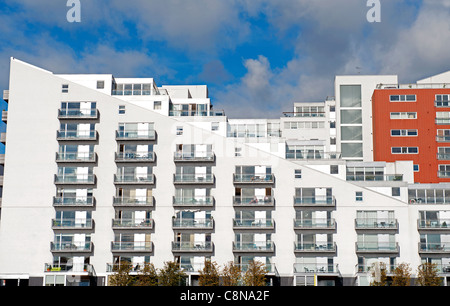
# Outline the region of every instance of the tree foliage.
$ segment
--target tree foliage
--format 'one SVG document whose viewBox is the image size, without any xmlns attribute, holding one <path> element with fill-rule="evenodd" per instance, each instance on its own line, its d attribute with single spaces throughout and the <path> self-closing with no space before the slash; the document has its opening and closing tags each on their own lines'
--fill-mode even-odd
<svg viewBox="0 0 450 306">
<path fill-rule="evenodd" d="M 418 267 L 417 280 L 417 281 L 420 286 L 441 286 L 442 281 L 438 274 L 439 271 L 436 264 L 428 263 L 424 263 Z"/>
<path fill-rule="evenodd" d="M 243 276 L 243 284 L 247 286 L 265 286 L 266 284 L 266 273 L 267 273 L 265 264 L 262 263 L 257 261 L 251 260 L 248 265 L 247 269 Z"/>
<path fill-rule="evenodd" d="M 199 277 L 199 285 L 202 286 L 219 286 L 219 281 L 220 277 L 218 265 L 216 262 L 212 262 L 211 260 L 205 260 L 204 268 L 203 269 L 198 272 L 200 272 Z"/>
<path fill-rule="evenodd" d="M 410 286 L 411 282 L 411 269 L 409 264 L 405 263 L 400 263 L 394 270 L 393 280 L 391 285 L 394 286 Z"/>
<path fill-rule="evenodd" d="M 230 261 L 229 263 L 225 265 L 222 271 L 222 285 L 225 286 L 237 286 L 240 284 L 241 278 L 241 270 L 239 266 L 234 263 L 234 262 Z"/>
<path fill-rule="evenodd" d="M 182 269 L 180 267 L 178 263 L 171 261 L 169 261 L 164 263 L 164 268 L 160 269 L 159 278 L 159 284 L 162 286 L 181 286 L 185 285 L 186 281 L 186 275 Z"/>
</svg>

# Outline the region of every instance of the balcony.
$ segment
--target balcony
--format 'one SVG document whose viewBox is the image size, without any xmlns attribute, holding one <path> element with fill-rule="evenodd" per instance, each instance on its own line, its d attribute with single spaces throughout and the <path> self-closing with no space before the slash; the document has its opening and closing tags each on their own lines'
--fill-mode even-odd
<svg viewBox="0 0 450 306">
<path fill-rule="evenodd" d="M 60 220 L 52 219 L 52 229 L 57 230 L 70 230 L 74 229 L 79 230 L 83 229 L 84 230 L 92 230 L 94 227 L 94 220 L 78 219 L 66 219 Z"/>
<path fill-rule="evenodd" d="M 153 207 L 154 203 L 153 201 L 153 197 L 114 197 L 113 200 L 113 206 L 116 207 Z"/>
<path fill-rule="evenodd" d="M 56 153 L 56 162 L 73 163 L 96 163 L 97 161 L 97 154 L 93 152 L 81 153 L 70 153 L 67 152 L 63 153 Z"/>
<path fill-rule="evenodd" d="M 71 242 L 57 243 L 51 242 L 51 252 L 56 253 L 89 253 L 93 251 L 93 243 L 91 242 L 75 242 L 69 243 Z"/>
<path fill-rule="evenodd" d="M 0 141 L 2 144 L 6 144 L 6 133 L 0 133 Z"/>
<path fill-rule="evenodd" d="M 130 130 L 126 131 L 116 131 L 116 140 L 127 141 L 152 141 L 156 140 L 156 132 L 153 130 Z"/>
<path fill-rule="evenodd" d="M 422 242 L 418 244 L 419 248 L 419 253 L 424 254 L 450 254 L 450 244 L 441 242 L 439 243 L 422 243 Z"/>
<path fill-rule="evenodd" d="M 273 207 L 274 205 L 274 198 L 271 196 L 257 196 L 249 197 L 237 196 L 233 196 L 233 206 L 240 207 Z"/>
<path fill-rule="evenodd" d="M 430 230 L 445 231 L 450 230 L 450 219 L 436 219 L 432 220 L 428 219 L 429 220 L 418 220 L 418 229 L 421 230 Z"/>
<path fill-rule="evenodd" d="M 98 132 L 94 131 L 78 131 L 64 130 L 61 130 L 57 131 L 57 140 L 60 141 L 96 141 L 98 138 Z"/>
<path fill-rule="evenodd" d="M 59 109 L 58 112 L 58 119 L 98 119 L 99 113 L 96 109 L 62 109 L 64 110 Z"/>
<path fill-rule="evenodd" d="M 214 248 L 214 244 L 211 242 L 207 242 L 201 241 L 197 242 L 193 241 L 195 242 L 172 242 L 172 252 L 177 253 L 184 253 L 182 252 L 191 253 L 209 253 L 213 252 Z"/>
<path fill-rule="evenodd" d="M 335 253 L 336 251 L 336 244 L 332 242 L 326 243 L 301 243 L 295 242 L 294 245 L 294 252 L 297 253 Z"/>
<path fill-rule="evenodd" d="M 257 184 L 255 185 L 264 184 L 273 184 L 275 179 L 273 174 L 233 174 L 233 182 L 236 184 Z"/>
<path fill-rule="evenodd" d="M 285 158 L 291 160 L 299 160 L 297 161 L 305 160 L 309 161 L 318 160 L 337 160 L 341 159 L 341 153 L 339 152 L 321 152 L 323 151 L 317 152 L 307 153 L 300 151 L 294 152 L 290 151 L 286 151 Z"/>
<path fill-rule="evenodd" d="M 9 102 L 9 97 L 10 93 L 9 90 L 3 90 L 3 99 L 5 102 Z"/>
<path fill-rule="evenodd" d="M 95 275 L 95 271 L 93 265 L 80 263 L 81 264 L 54 264 L 46 263 L 45 265 L 44 272 L 49 272 L 53 273 L 58 272 L 63 273 L 78 274 Z"/>
<path fill-rule="evenodd" d="M 199 219 L 183 219 L 173 218 L 172 223 L 172 227 L 175 229 L 206 229 L 210 230 L 214 228 L 214 223 L 213 218 Z"/>
<path fill-rule="evenodd" d="M 335 207 L 336 203 L 335 198 L 334 196 L 306 196 L 298 197 L 294 196 L 294 206 L 297 207 L 305 207 L 309 206 L 316 207 Z"/>
<path fill-rule="evenodd" d="M 4 110 L 2 112 L 2 121 L 5 123 L 7 123 L 8 111 Z"/>
<path fill-rule="evenodd" d="M 233 219 L 233 229 L 242 230 L 246 229 L 251 230 L 255 229 L 258 230 L 272 230 L 275 228 L 275 224 L 273 219 Z"/>
<path fill-rule="evenodd" d="M 438 135 L 437 137 L 436 135 L 436 141 L 439 142 L 450 142 L 450 135 L 442 136 Z"/>
<path fill-rule="evenodd" d="M 188 207 L 192 206 L 197 207 L 212 207 L 214 204 L 214 197 L 212 196 L 192 196 L 190 197 L 173 197 L 173 206 L 176 207 Z"/>
<path fill-rule="evenodd" d="M 54 183 L 58 185 L 95 185 L 96 183 L 96 176 L 93 174 L 75 174 L 73 175 L 55 175 L 54 178 Z"/>
<path fill-rule="evenodd" d="M 294 219 L 294 229 L 297 230 L 332 230 L 336 229 L 335 219 L 303 219 L 305 220 Z"/>
<path fill-rule="evenodd" d="M 399 252 L 399 248 L 398 243 L 394 242 L 379 243 L 375 242 L 371 243 L 367 242 L 356 242 L 355 244 L 356 252 L 359 253 L 381 253 L 398 254 Z"/>
<path fill-rule="evenodd" d="M 360 174 L 347 174 L 346 176 L 346 180 L 349 181 L 403 181 L 403 175 L 401 174 L 389 174 L 383 175 L 385 174 L 375 175 L 370 174 L 372 175 L 363 174 L 359 175 Z"/>
<path fill-rule="evenodd" d="M 131 252 L 132 253 L 136 252 L 140 253 L 142 252 L 147 253 L 151 253 L 153 250 L 153 243 L 151 242 L 139 241 L 132 242 L 119 241 L 117 242 L 111 242 L 111 251 L 116 253 L 119 252 L 127 253 Z"/>
<path fill-rule="evenodd" d="M 265 242 L 251 242 L 245 243 L 237 242 L 233 242 L 232 249 L 233 247 L 233 252 L 254 253 L 273 253 L 275 249 L 275 246 L 273 242 L 269 241 Z"/>
<path fill-rule="evenodd" d="M 139 185 L 143 185 L 154 184 L 154 174 L 149 174 L 145 176 L 130 175 L 120 176 L 114 175 L 114 183 L 117 184 L 128 184 L 132 185 L 134 184 Z"/>
<path fill-rule="evenodd" d="M 213 152 L 209 151 L 204 151 L 206 152 L 188 152 L 190 153 L 184 152 L 175 152 L 174 155 L 174 162 L 214 162 L 215 158 L 215 154 Z"/>
<path fill-rule="evenodd" d="M 153 219 L 145 219 L 141 220 L 131 219 L 113 219 L 112 222 L 112 228 L 116 230 L 131 229 L 136 229 L 143 230 L 147 229 L 148 230 L 153 229 L 153 223 L 154 225 Z"/>
<path fill-rule="evenodd" d="M 138 152 L 128 152 L 124 153 L 120 152 L 122 153 L 115 153 L 115 162 L 128 162 L 132 163 L 133 162 L 154 162 L 155 160 L 155 156 L 154 152 L 136 153 Z"/>
<path fill-rule="evenodd" d="M 174 184 L 213 184 L 214 182 L 214 175 L 212 174 L 174 174 L 173 179 L 174 177 Z"/>
<path fill-rule="evenodd" d="M 440 160 L 450 160 L 450 154 L 446 154 L 438 153 L 437 155 L 437 159 Z"/>
<path fill-rule="evenodd" d="M 294 273 L 303 273 L 324 274 L 339 274 L 339 272 L 338 265 L 332 264 L 307 264 L 295 263 L 294 266 Z"/>
<path fill-rule="evenodd" d="M 450 125 L 450 118 L 436 118 L 435 120 L 435 124 L 440 125 Z"/>
<path fill-rule="evenodd" d="M 82 197 L 70 196 L 61 196 L 59 197 L 54 197 L 53 200 L 53 206 L 56 207 L 93 207 L 95 204 L 95 198 L 91 196 Z"/>
<path fill-rule="evenodd" d="M 397 219 L 385 218 L 387 219 L 379 218 L 356 218 L 355 221 L 355 229 L 366 230 L 397 230 L 398 228 L 398 223 Z"/>
</svg>

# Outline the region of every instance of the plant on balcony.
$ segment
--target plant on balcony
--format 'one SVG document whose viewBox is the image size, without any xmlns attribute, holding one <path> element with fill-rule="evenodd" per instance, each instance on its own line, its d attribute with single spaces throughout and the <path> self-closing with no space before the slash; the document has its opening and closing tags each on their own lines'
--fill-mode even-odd
<svg viewBox="0 0 450 306">
<path fill-rule="evenodd" d="M 212 260 L 205 260 L 204 267 L 202 270 L 199 270 L 199 286 L 219 286 L 219 271 L 218 264 L 215 262 L 210 261 Z"/>
<path fill-rule="evenodd" d="M 424 263 L 418 267 L 417 280 L 418 285 L 423 286 L 441 286 L 442 279 L 438 276 L 439 271 L 436 264 L 428 263 Z"/>
</svg>

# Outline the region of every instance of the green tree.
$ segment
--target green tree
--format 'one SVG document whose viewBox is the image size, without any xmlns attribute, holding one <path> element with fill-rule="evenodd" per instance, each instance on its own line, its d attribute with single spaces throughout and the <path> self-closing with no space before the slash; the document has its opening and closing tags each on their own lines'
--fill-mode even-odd
<svg viewBox="0 0 450 306">
<path fill-rule="evenodd" d="M 199 277 L 199 286 L 219 286 L 219 271 L 217 263 L 210 260 L 205 260 L 204 268 L 203 269 L 198 272 L 200 272 Z"/>
<path fill-rule="evenodd" d="M 135 285 L 138 286 L 158 286 L 158 275 L 156 270 L 153 264 L 151 263 L 147 263 L 147 261 L 144 265 L 143 269 L 140 270 L 139 273 L 136 278 L 136 282 Z"/>
<path fill-rule="evenodd" d="M 120 261 L 119 265 L 114 265 L 113 269 L 115 273 L 109 276 L 109 286 L 129 286 L 133 285 L 134 277 L 130 275 L 131 269 L 132 271 L 132 266 L 130 262 L 124 261 Z"/>
<path fill-rule="evenodd" d="M 394 270 L 393 280 L 391 285 L 394 286 L 410 286 L 411 282 L 411 269 L 409 264 L 405 263 L 400 263 Z"/>
<path fill-rule="evenodd" d="M 251 260 L 248 265 L 247 269 L 244 274 L 243 277 L 243 281 L 244 285 L 249 286 L 265 286 L 266 284 L 266 276 L 267 272 L 266 267 L 264 263 L 252 260 Z"/>
<path fill-rule="evenodd" d="M 221 274 L 222 276 L 222 285 L 225 286 L 237 286 L 240 284 L 241 276 L 241 270 L 239 266 L 230 261 L 229 263 L 225 265 L 223 269 Z"/>
<path fill-rule="evenodd" d="M 441 286 L 442 281 L 438 274 L 439 272 L 438 268 L 436 264 L 428 263 L 424 263 L 418 267 L 417 281 L 420 286 Z"/>
<path fill-rule="evenodd" d="M 182 269 L 180 267 L 178 263 L 171 261 L 167 262 L 165 262 L 164 265 L 163 269 L 160 269 L 159 277 L 159 281 L 161 286 L 182 286 L 186 284 L 186 275 Z"/>
</svg>

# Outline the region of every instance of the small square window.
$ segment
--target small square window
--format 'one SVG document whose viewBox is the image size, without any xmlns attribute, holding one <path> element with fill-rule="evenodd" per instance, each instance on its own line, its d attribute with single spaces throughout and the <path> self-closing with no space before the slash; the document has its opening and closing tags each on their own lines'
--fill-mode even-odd
<svg viewBox="0 0 450 306">
<path fill-rule="evenodd" d="M 295 178 L 298 179 L 302 178 L 302 170 L 300 169 L 296 169 L 295 172 Z"/>
<path fill-rule="evenodd" d="M 415 172 L 419 172 L 419 166 L 420 165 L 416 164 L 414 165 L 413 166 L 413 171 Z"/>
<path fill-rule="evenodd" d="M 392 196 L 400 196 L 400 187 L 392 187 Z"/>
<path fill-rule="evenodd" d="M 240 147 L 235 147 L 235 157 L 240 157 L 242 156 L 241 151 L 242 153 L 242 148 Z"/>
<path fill-rule="evenodd" d="M 219 123 L 217 122 L 212 122 L 211 125 L 211 130 L 214 131 L 218 131 L 219 129 Z"/>
<path fill-rule="evenodd" d="M 355 195 L 355 200 L 359 202 L 363 201 L 363 192 L 356 192 Z"/>
<path fill-rule="evenodd" d="M 62 93 L 68 93 L 69 85 L 67 84 L 63 84 L 62 87 Z"/>
<path fill-rule="evenodd" d="M 125 114 L 125 107 L 126 106 L 123 105 L 119 106 L 119 114 Z"/>
<path fill-rule="evenodd" d="M 154 101 L 154 110 L 161 110 L 161 101 Z"/>
<path fill-rule="evenodd" d="M 338 165 L 330 165 L 330 174 L 339 174 L 339 170 Z"/>
<path fill-rule="evenodd" d="M 183 135 L 183 127 L 181 126 L 177 126 L 176 131 L 176 135 Z"/>
<path fill-rule="evenodd" d="M 105 82 L 103 81 L 97 81 L 97 89 L 104 89 Z"/>
</svg>

